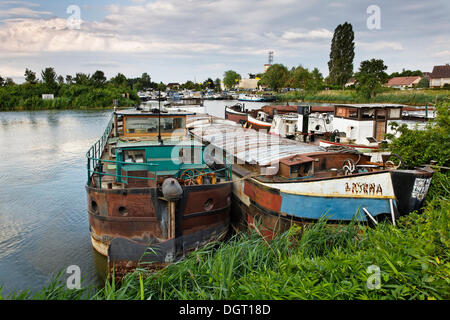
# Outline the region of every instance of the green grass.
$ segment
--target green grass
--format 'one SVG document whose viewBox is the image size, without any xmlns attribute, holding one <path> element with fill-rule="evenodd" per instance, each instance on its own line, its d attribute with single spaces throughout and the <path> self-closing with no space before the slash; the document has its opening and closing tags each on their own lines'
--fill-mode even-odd
<svg viewBox="0 0 450 320">
<path fill-rule="evenodd" d="M 391 223 L 383 223 L 372 229 L 354 222 L 347 225 L 330 227 L 324 219 L 303 229 L 296 227 L 268 242 L 256 232 L 234 235 L 228 242 L 211 244 L 191 254 L 183 260 L 173 264 L 155 274 L 149 274 L 141 268 L 123 278 L 122 285 L 106 282 L 105 287 L 99 290 L 88 288 L 81 290 L 67 290 L 62 281 L 55 279 L 50 285 L 34 295 L 23 293 L 9 295 L 7 299 L 106 299 L 110 300 L 135 299 L 291 299 L 450 299 L 449 221 L 450 207 L 447 196 L 429 201 L 423 214 L 414 213 L 399 220 L 396 228 Z M 371 274 L 367 268 L 373 264 L 381 269 L 380 289 L 368 289 L 367 283 Z"/>
</svg>

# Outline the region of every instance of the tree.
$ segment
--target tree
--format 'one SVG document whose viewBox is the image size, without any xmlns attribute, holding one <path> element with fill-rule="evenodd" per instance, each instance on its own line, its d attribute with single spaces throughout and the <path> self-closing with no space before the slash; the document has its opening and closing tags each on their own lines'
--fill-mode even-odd
<svg viewBox="0 0 450 320">
<path fill-rule="evenodd" d="M 214 82 L 215 90 L 217 92 L 221 92 L 222 90 L 221 85 L 221 81 L 218 77 Z"/>
<path fill-rule="evenodd" d="M 36 84 L 38 80 L 36 76 L 36 73 L 31 70 L 27 68 L 26 68 L 24 76 L 25 76 L 25 81 L 30 84 Z"/>
<path fill-rule="evenodd" d="M 50 67 L 49 67 L 44 70 L 41 73 L 42 80 L 47 87 L 49 89 L 53 89 L 57 87 L 57 81 L 56 83 L 57 76 L 55 71 L 54 68 Z"/>
<path fill-rule="evenodd" d="M 359 71 L 355 75 L 356 82 L 358 83 L 358 90 L 364 94 L 369 99 L 374 97 L 378 89 L 380 89 L 384 83 L 386 83 L 388 76 L 386 72 L 387 66 L 384 65 L 384 61 L 380 59 L 372 59 L 370 60 L 362 61 L 360 65 Z"/>
<path fill-rule="evenodd" d="M 290 78 L 288 82 L 289 87 L 298 88 L 305 90 L 306 90 L 309 82 L 311 81 L 312 77 L 308 69 L 304 68 L 301 65 L 296 68 L 292 68 L 290 72 Z"/>
<path fill-rule="evenodd" d="M 143 73 L 140 79 L 140 81 L 142 85 L 143 89 L 149 89 L 151 86 L 151 78 L 147 73 Z"/>
<path fill-rule="evenodd" d="M 127 86 L 127 80 L 126 76 L 121 73 L 118 73 L 116 76 L 110 79 L 110 83 L 117 87 L 120 87 Z"/>
<path fill-rule="evenodd" d="M 414 71 L 402 69 L 402 71 L 401 73 L 397 72 L 393 72 L 389 77 L 389 78 L 398 77 L 417 76 L 423 76 L 423 75 L 422 71 L 418 70 Z"/>
<path fill-rule="evenodd" d="M 70 85 L 73 83 L 73 77 L 70 75 L 66 75 L 66 83 Z"/>
<path fill-rule="evenodd" d="M 311 73 L 311 80 L 308 86 L 308 90 L 313 91 L 317 91 L 321 89 L 322 88 L 324 83 L 323 76 L 318 69 L 319 68 L 314 68 Z"/>
<path fill-rule="evenodd" d="M 91 77 L 92 84 L 96 87 L 103 87 L 107 80 L 105 76 L 103 71 L 97 70 Z"/>
<path fill-rule="evenodd" d="M 60 74 L 57 78 L 58 84 L 60 85 L 64 84 L 64 77 L 61 75 Z"/>
<path fill-rule="evenodd" d="M 4 78 L 0 76 L 0 87 L 4 85 L 5 81 L 5 79 Z"/>
<path fill-rule="evenodd" d="M 333 38 L 331 43 L 330 60 L 328 63 L 329 71 L 329 76 L 332 84 L 335 84 L 343 87 L 352 76 L 353 72 L 354 46 L 355 48 L 354 39 L 354 32 L 350 23 L 345 22 L 343 25 L 338 25 L 334 32 Z"/>
<path fill-rule="evenodd" d="M 418 82 L 417 87 L 420 88 L 429 88 L 429 80 L 426 78 L 424 77 Z"/>
<path fill-rule="evenodd" d="M 73 79 L 77 85 L 89 85 L 90 83 L 90 75 L 83 73 L 76 73 L 75 78 Z"/>
<path fill-rule="evenodd" d="M 223 82 L 226 88 L 230 89 L 234 87 L 241 78 L 241 75 L 236 72 L 232 70 L 229 70 L 224 73 L 224 77 Z"/>
<path fill-rule="evenodd" d="M 208 79 L 204 81 L 203 86 L 204 87 L 208 89 L 212 89 L 211 90 L 215 89 L 215 85 L 213 80 L 210 78 L 208 78 Z"/>
<path fill-rule="evenodd" d="M 285 86 L 289 79 L 289 73 L 288 68 L 281 64 L 275 64 L 271 66 L 270 66 L 264 74 L 260 81 L 261 84 L 269 86 L 269 87 L 275 91 L 277 91 L 284 86 Z"/>
</svg>

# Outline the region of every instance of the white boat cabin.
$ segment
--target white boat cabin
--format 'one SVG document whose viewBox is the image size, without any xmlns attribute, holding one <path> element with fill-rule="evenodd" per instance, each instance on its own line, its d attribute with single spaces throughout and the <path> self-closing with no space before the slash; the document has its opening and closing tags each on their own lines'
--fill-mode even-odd
<svg viewBox="0 0 450 320">
<path fill-rule="evenodd" d="M 346 142 L 354 144 L 367 145 L 381 142 L 384 138 L 384 134 L 389 133 L 389 124 L 393 121 L 399 121 L 401 118 L 403 105 L 371 104 L 347 104 L 345 105 L 335 105 L 333 124 L 333 131 L 337 130 L 340 134 L 340 143 Z"/>
</svg>

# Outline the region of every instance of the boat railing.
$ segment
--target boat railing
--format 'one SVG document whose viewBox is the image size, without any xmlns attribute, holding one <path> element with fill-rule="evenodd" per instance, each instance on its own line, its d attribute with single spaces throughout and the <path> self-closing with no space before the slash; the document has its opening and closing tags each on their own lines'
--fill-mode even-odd
<svg viewBox="0 0 450 320">
<path fill-rule="evenodd" d="M 104 133 L 100 139 L 90 148 L 86 154 L 87 159 L 87 163 L 88 185 L 91 186 L 92 182 L 92 175 L 98 175 L 98 188 L 102 189 L 102 178 L 105 176 L 115 177 L 115 180 L 121 182 L 123 178 L 127 180 L 130 179 L 151 180 L 158 181 L 158 168 L 159 164 L 149 162 L 139 163 L 114 160 L 102 159 L 102 155 L 108 141 L 111 132 L 113 128 L 113 118 L 111 118 Z M 149 172 L 153 173 L 153 176 L 141 177 L 142 176 L 123 175 L 119 169 L 130 165 L 146 167 Z M 224 166 L 225 167 L 215 170 L 208 171 L 208 173 L 217 173 L 224 171 L 226 181 L 231 180 L 231 170 L 232 166 L 231 163 L 227 165 L 226 160 Z M 116 169 L 116 173 L 104 172 L 103 169 L 103 164 L 108 164 L 114 166 Z M 202 173 L 195 175 L 189 177 L 194 178 L 206 174 Z M 195 147 L 205 149 L 205 146 L 192 146 Z M 202 164 L 204 160 L 202 156 Z"/>
</svg>

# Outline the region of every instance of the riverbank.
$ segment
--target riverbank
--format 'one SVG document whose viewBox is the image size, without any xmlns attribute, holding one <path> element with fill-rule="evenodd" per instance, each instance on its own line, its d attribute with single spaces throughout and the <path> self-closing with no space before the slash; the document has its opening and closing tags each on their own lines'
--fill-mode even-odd
<svg viewBox="0 0 450 320">
<path fill-rule="evenodd" d="M 448 90 L 395 90 L 390 90 L 380 93 L 370 100 L 362 96 L 355 90 L 324 90 L 314 93 L 296 91 L 276 95 L 277 101 L 302 101 L 313 102 L 336 103 L 391 103 L 411 105 L 434 105 L 441 102 L 450 102 L 450 91 Z"/>
</svg>

